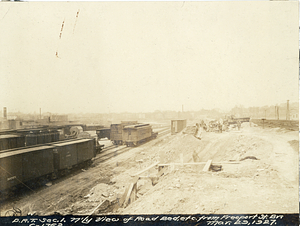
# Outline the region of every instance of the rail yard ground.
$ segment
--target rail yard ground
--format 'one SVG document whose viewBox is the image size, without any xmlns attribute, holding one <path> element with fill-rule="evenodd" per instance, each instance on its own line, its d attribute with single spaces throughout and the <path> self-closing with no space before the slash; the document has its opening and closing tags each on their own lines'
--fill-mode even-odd
<svg viewBox="0 0 300 226">
<path fill-rule="evenodd" d="M 269 213 L 298 213 L 299 204 L 298 199 L 299 194 L 298 161 L 299 137 L 298 128 L 294 129 L 276 125 L 264 129 L 260 126 L 252 126 L 248 123 L 243 123 L 240 132 L 236 129 L 221 133 L 209 132 L 203 132 L 201 140 L 194 137 L 196 122 L 189 122 L 189 126 L 184 131 L 172 136 L 170 133 L 160 135 L 156 139 L 134 148 L 121 147 L 109 150 L 114 156 L 105 161 L 101 161 L 101 157 L 96 159 L 90 167 L 78 170 L 67 176 L 48 183 L 32 192 L 28 191 L 1 203 L 1 216 L 14 207 L 21 209 L 22 214 L 53 215 L 54 213 L 79 215 L 100 214 L 160 214 L 164 213 L 173 214 L 206 214 Z M 157 177 L 158 169 L 157 165 L 140 174 L 141 178 L 137 182 L 137 199 L 125 207 L 119 205 L 125 191 L 135 178 L 133 176 L 156 163 L 170 165 L 163 167 L 164 175 Z M 186 164 L 193 163 L 206 162 L 211 159 L 213 165 L 209 171 L 203 171 L 204 164 Z M 157 131 L 161 128 L 157 126 Z M 109 141 L 105 141 L 108 146 Z"/>
</svg>

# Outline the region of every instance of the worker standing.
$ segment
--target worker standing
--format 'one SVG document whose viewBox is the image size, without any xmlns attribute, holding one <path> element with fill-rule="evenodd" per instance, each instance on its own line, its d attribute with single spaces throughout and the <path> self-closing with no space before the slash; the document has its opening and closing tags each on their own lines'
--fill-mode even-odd
<svg viewBox="0 0 300 226">
<path fill-rule="evenodd" d="M 241 123 L 238 119 L 237 124 L 238 129 L 239 131 L 241 127 Z"/>
</svg>

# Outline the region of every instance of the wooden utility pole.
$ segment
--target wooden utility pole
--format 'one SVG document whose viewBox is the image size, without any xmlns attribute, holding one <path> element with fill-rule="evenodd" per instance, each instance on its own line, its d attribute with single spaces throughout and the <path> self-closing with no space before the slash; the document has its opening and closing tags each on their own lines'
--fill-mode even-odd
<svg viewBox="0 0 300 226">
<path fill-rule="evenodd" d="M 3 107 L 3 117 L 6 121 L 7 119 L 7 107 Z"/>
<path fill-rule="evenodd" d="M 267 109 L 264 109 L 265 113 L 265 120 L 266 118 L 266 113 Z"/>
<path fill-rule="evenodd" d="M 290 120 L 289 106 L 289 100 L 287 100 L 287 105 L 286 116 L 286 120 Z"/>
</svg>

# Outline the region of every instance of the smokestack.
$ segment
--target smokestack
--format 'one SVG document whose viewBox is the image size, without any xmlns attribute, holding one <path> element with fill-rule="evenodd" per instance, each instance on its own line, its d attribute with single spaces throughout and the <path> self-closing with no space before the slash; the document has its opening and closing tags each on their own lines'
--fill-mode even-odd
<svg viewBox="0 0 300 226">
<path fill-rule="evenodd" d="M 287 100 L 287 107 L 286 116 L 286 120 L 290 120 L 289 106 L 289 100 Z"/>
<path fill-rule="evenodd" d="M 3 116 L 6 121 L 7 119 L 7 108 L 5 106 L 3 109 Z"/>
</svg>

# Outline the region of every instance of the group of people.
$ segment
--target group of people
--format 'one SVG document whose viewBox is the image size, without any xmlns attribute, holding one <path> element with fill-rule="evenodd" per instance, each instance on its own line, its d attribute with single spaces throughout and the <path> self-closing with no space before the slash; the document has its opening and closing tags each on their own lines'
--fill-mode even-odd
<svg viewBox="0 0 300 226">
<path fill-rule="evenodd" d="M 229 129 L 229 123 L 226 119 L 225 122 L 221 117 L 219 120 L 207 121 L 201 120 L 201 122 L 200 123 L 196 123 L 196 127 L 195 136 L 196 138 L 201 139 L 203 130 L 204 131 L 209 132 L 217 132 L 221 133 L 224 131 L 228 131 Z M 239 131 L 241 127 L 241 123 L 238 119 L 237 124 L 237 128 Z"/>
</svg>

